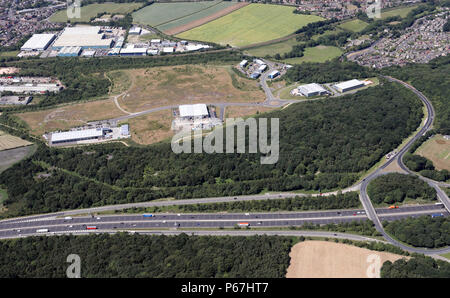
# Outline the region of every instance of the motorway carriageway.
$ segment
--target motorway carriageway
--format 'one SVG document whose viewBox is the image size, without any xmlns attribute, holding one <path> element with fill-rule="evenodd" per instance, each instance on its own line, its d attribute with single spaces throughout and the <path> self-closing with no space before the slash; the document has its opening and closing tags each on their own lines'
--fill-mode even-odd
<svg viewBox="0 0 450 298">
<path fill-rule="evenodd" d="M 74 217 L 68 220 L 54 217 L 49 219 L 29 220 L 0 223 L 0 238 L 15 237 L 35 234 L 37 229 L 47 229 L 51 232 L 66 232 L 86 230 L 86 226 L 96 226 L 99 233 L 103 230 L 126 229 L 195 228 L 227 228 L 234 227 L 240 222 L 250 223 L 250 227 L 277 227 L 300 226 L 306 223 L 323 224 L 368 220 L 365 211 L 361 209 L 353 210 L 318 211 L 306 212 L 257 213 L 224 213 L 180 214 L 158 213 L 151 217 L 145 217 L 141 214 L 125 215 L 111 215 L 96 217 L 87 216 L 81 217 Z M 381 219 L 390 221 L 404 218 L 441 213 L 445 216 L 450 215 L 442 205 L 428 205 L 406 206 L 395 209 L 380 208 L 376 210 Z"/>
</svg>

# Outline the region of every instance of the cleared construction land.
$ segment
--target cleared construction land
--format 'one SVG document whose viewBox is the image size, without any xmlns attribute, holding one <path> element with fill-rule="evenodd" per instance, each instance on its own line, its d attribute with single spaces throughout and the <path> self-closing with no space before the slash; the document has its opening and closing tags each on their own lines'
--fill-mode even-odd
<svg viewBox="0 0 450 298">
<path fill-rule="evenodd" d="M 5 150 L 7 150 L 31 145 L 32 143 L 15 136 L 10 135 L 2 131 L 0 131 L 0 151 Z"/>
<path fill-rule="evenodd" d="M 92 18 L 96 17 L 99 13 L 120 14 L 125 14 L 130 12 L 141 7 L 144 3 L 102 3 L 100 4 L 91 4 L 81 7 L 80 18 L 74 20 L 78 22 L 89 22 Z M 60 22 L 64 23 L 68 21 L 68 18 L 66 8 L 57 12 L 51 16 L 49 20 L 52 22 Z"/>
<path fill-rule="evenodd" d="M 231 71 L 231 66 L 189 65 L 184 66 L 177 66 L 159 67 L 143 69 L 120 70 L 121 74 L 114 74 L 118 77 L 128 77 L 130 82 L 130 87 L 123 96 L 119 97 L 118 101 L 121 107 L 129 112 L 138 112 L 158 107 L 184 104 L 203 103 L 232 102 L 260 102 L 265 100 L 265 93 L 258 86 L 256 81 L 240 77 Z"/>
<path fill-rule="evenodd" d="M 384 262 L 389 260 L 393 262 L 404 257 L 392 253 L 380 252 L 345 244 L 325 241 L 304 241 L 293 246 L 290 253 L 291 261 L 290 265 L 287 270 L 286 278 L 358 278 L 379 277 L 379 270 Z"/>
<path fill-rule="evenodd" d="M 226 1 L 216 0 L 214 1 L 186 2 L 170 3 L 155 3 L 139 10 L 133 13 L 133 20 L 137 23 L 150 25 L 169 35 L 179 33 L 195 27 L 215 19 L 240 8 L 246 4 L 233 1 Z"/>
<path fill-rule="evenodd" d="M 146 145 L 158 142 L 173 136 L 175 134 L 171 129 L 171 125 L 173 118 L 172 112 L 169 108 L 169 110 L 160 111 L 152 113 L 142 116 L 134 118 L 127 120 L 130 126 L 131 134 L 131 138 L 135 143 Z"/>
<path fill-rule="evenodd" d="M 312 22 L 323 20 L 323 18 L 312 15 L 302 15 L 293 13 L 293 8 L 284 6 L 260 4 L 250 4 L 227 15 L 203 25 L 177 35 L 179 38 L 212 42 L 225 45 L 227 44 L 238 47 L 271 40 L 286 36 L 293 33 L 298 29 Z"/>
<path fill-rule="evenodd" d="M 90 121 L 109 119 L 124 115 L 126 115 L 116 107 L 113 100 L 110 99 L 106 100 L 101 100 L 77 104 L 73 104 L 47 110 L 18 114 L 17 116 L 27 123 L 30 128 L 30 133 L 40 136 L 46 132 L 50 132 L 58 130 L 66 130 L 70 128 L 84 125 Z"/>
<path fill-rule="evenodd" d="M 428 140 L 417 149 L 416 153 L 432 161 L 436 169 L 441 170 L 445 169 L 450 171 L 450 140 L 446 140 L 442 135 L 437 135 L 432 137 L 432 138 Z"/>
</svg>

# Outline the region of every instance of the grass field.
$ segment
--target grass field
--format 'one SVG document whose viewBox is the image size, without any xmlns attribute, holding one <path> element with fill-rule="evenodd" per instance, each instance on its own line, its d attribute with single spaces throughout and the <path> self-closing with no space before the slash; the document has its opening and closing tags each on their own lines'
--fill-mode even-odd
<svg viewBox="0 0 450 298">
<path fill-rule="evenodd" d="M 384 18 L 382 19 L 394 16 L 399 16 L 403 18 L 407 16 L 409 12 L 418 7 L 418 5 L 413 5 L 415 6 L 402 7 L 390 10 L 387 10 L 381 13 L 381 17 Z"/>
<path fill-rule="evenodd" d="M 340 28 L 354 32 L 359 32 L 366 28 L 368 24 L 365 22 L 358 19 L 356 19 L 344 23 L 338 26 L 340 27 Z"/>
<path fill-rule="evenodd" d="M 343 52 L 340 48 L 332 46 L 324 46 L 320 45 L 315 47 L 305 49 L 303 57 L 291 58 L 282 61 L 289 64 L 300 64 L 306 62 L 319 62 L 321 63 L 332 59 L 341 56 Z"/>
<path fill-rule="evenodd" d="M 298 29 L 312 22 L 323 20 L 323 18 L 312 15 L 305 15 L 293 14 L 293 7 L 261 4 L 251 4 L 225 16 L 190 30 L 177 35 L 178 38 L 197 40 L 219 43 L 224 45 L 229 44 L 233 46 L 242 46 L 276 39 L 293 33 Z"/>
<path fill-rule="evenodd" d="M 15 136 L 10 135 L 2 131 L 0 131 L 0 151 L 5 150 L 31 145 L 32 143 Z"/>
<path fill-rule="evenodd" d="M 173 119 L 172 113 L 171 109 L 152 113 L 142 116 L 134 118 L 128 120 L 128 124 L 130 125 L 131 138 L 135 143 L 146 145 L 158 142 L 173 136 L 174 133 L 171 129 L 171 123 Z"/>
<path fill-rule="evenodd" d="M 46 132 L 49 132 L 57 130 L 64 130 L 83 125 L 90 121 L 108 119 L 124 115 L 124 113 L 119 110 L 111 99 L 108 99 L 76 104 L 73 104 L 47 110 L 18 114 L 17 116 L 27 123 L 30 128 L 30 132 L 35 135 L 40 136 Z"/>
<path fill-rule="evenodd" d="M 302 44 L 302 42 L 297 42 L 295 37 L 294 37 L 287 40 L 280 42 L 268 45 L 261 46 L 249 49 L 245 51 L 248 54 L 260 57 L 263 57 L 267 55 L 271 55 L 272 56 L 278 53 L 281 55 L 287 53 L 291 51 L 293 46 L 296 45 Z M 330 35 L 331 34 L 335 34 L 342 31 L 342 29 L 336 28 L 336 30 L 329 30 L 321 34 L 316 35 L 311 38 L 315 40 L 322 36 Z"/>
<path fill-rule="evenodd" d="M 450 253 L 445 254 L 441 255 L 442 256 L 450 260 Z"/>
<path fill-rule="evenodd" d="M 0 52 L 0 57 L 16 57 L 19 53 L 21 51 L 7 51 L 3 52 Z"/>
<path fill-rule="evenodd" d="M 33 155 L 37 147 L 36 145 L 30 145 L 32 146 L 21 147 L 8 150 L 6 150 L 0 151 L 0 173 L 2 172 L 17 162 L 28 156 Z"/>
<path fill-rule="evenodd" d="M 450 171 L 450 140 L 446 140 L 442 135 L 436 135 L 424 143 L 417 149 L 416 153 L 432 161 L 436 169 L 441 170 L 445 169 Z"/>
<path fill-rule="evenodd" d="M 151 25 L 161 31 L 166 31 L 209 16 L 238 3 L 234 1 L 229 1 L 215 0 L 213 1 L 190 2 L 168 3 L 156 3 L 141 9 L 133 13 L 133 20 L 138 23 L 142 24 Z"/>
<path fill-rule="evenodd" d="M 130 112 L 137 112 L 157 107 L 184 104 L 201 103 L 230 102 L 256 102 L 265 100 L 265 95 L 259 87 L 256 81 L 240 77 L 231 71 L 231 66 L 227 65 L 223 66 L 202 65 L 187 65 L 183 66 L 157 67 L 146 69 L 140 69 L 124 70 L 118 71 L 124 73 L 118 77 L 130 77 L 131 83 L 126 95 L 118 99 L 121 107 Z"/>
<path fill-rule="evenodd" d="M 99 13 L 105 12 L 112 14 L 125 14 L 130 12 L 141 7 L 144 3 L 103 3 L 99 4 L 90 4 L 86 6 L 81 7 L 81 19 L 74 19 L 71 21 L 89 22 L 91 18 L 95 17 Z M 57 12 L 51 16 L 49 20 L 52 22 L 60 22 L 64 23 L 68 20 L 66 8 Z"/>
</svg>

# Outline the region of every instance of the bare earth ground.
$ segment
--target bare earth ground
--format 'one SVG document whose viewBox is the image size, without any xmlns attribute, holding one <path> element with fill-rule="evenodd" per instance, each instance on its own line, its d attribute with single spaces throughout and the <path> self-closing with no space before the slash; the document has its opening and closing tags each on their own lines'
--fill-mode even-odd
<svg viewBox="0 0 450 298">
<path fill-rule="evenodd" d="M 171 125 L 173 118 L 171 110 L 162 111 L 151 113 L 144 116 L 133 118 L 128 121 L 131 131 L 131 139 L 137 143 L 146 145 L 158 142 L 173 136 L 174 133 L 171 129 Z"/>
<path fill-rule="evenodd" d="M 33 134 L 40 136 L 46 132 L 49 132 L 57 130 L 64 130 L 73 127 L 85 125 L 88 121 L 102 120 L 121 116 L 125 114 L 119 110 L 111 99 L 74 104 L 47 110 L 18 114 L 18 116 L 28 124 Z"/>
<path fill-rule="evenodd" d="M 128 73 L 131 80 L 131 87 L 128 89 L 127 94 L 119 99 L 119 103 L 121 107 L 130 112 L 138 112 L 157 107 L 183 104 L 204 103 L 229 102 L 262 102 L 266 98 L 264 93 L 258 86 L 258 82 L 243 78 L 231 73 L 230 66 L 192 65 L 186 65 L 184 66 L 177 66 L 159 67 L 144 69 L 122 70 Z M 233 83 L 232 75 L 235 79 Z"/>
<path fill-rule="evenodd" d="M 441 170 L 445 169 L 450 171 L 450 140 L 446 140 L 442 135 L 437 135 L 427 141 L 418 148 L 417 153 L 422 156 L 432 161 L 436 169 Z"/>
<path fill-rule="evenodd" d="M 1 67 L 0 70 L 0 75 L 6 74 L 10 74 L 18 72 L 20 70 L 19 68 L 11 67 Z"/>
<path fill-rule="evenodd" d="M 304 241 L 293 246 L 290 254 L 291 262 L 286 275 L 287 278 L 368 278 L 367 272 L 377 275 L 373 277 L 379 277 L 379 270 L 384 262 L 388 260 L 393 262 L 403 257 L 395 254 L 370 250 L 345 244 L 323 241 Z"/>
<path fill-rule="evenodd" d="M 13 149 L 15 148 L 27 146 L 32 144 L 32 143 L 15 136 L 10 135 L 0 131 L 0 151 L 4 150 Z"/>
<path fill-rule="evenodd" d="M 392 163 L 387 166 L 387 167 L 382 170 L 384 172 L 390 173 L 391 172 L 401 173 L 405 174 L 408 172 L 406 172 L 399 166 L 397 162 L 392 162 Z"/>
<path fill-rule="evenodd" d="M 164 33 L 168 35 L 175 35 L 199 26 L 224 16 L 228 14 L 249 4 L 250 3 L 245 3 L 241 2 L 234 5 L 223 10 L 206 17 L 196 20 L 187 24 L 170 29 L 165 31 Z"/>
<path fill-rule="evenodd" d="M 275 110 L 274 108 L 260 107 L 254 107 L 250 106 L 248 107 L 242 106 L 238 106 L 240 107 L 226 107 L 225 112 L 225 118 L 236 118 L 249 116 L 263 113 L 268 112 Z"/>
</svg>

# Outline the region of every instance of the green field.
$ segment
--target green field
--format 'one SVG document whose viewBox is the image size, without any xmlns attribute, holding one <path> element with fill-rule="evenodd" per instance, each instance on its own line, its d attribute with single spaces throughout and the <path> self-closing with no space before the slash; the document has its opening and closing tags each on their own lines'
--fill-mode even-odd
<svg viewBox="0 0 450 298">
<path fill-rule="evenodd" d="M 340 48 L 332 46 L 318 46 L 314 47 L 305 49 L 303 57 L 291 58 L 283 60 L 284 63 L 293 64 L 300 64 L 306 62 L 319 62 L 321 63 L 332 59 L 340 56 L 344 52 Z"/>
<path fill-rule="evenodd" d="M 295 37 L 294 37 L 287 40 L 280 42 L 248 49 L 246 52 L 247 53 L 254 56 L 263 57 L 267 55 L 283 54 L 291 51 L 293 46 L 301 44 L 304 42 L 297 42 Z M 311 39 L 317 40 L 319 37 L 337 33 L 343 30 L 338 28 L 335 30 L 331 30 L 327 31 L 322 34 L 314 35 Z"/>
<path fill-rule="evenodd" d="M 100 13 L 121 14 L 125 14 L 130 12 L 141 7 L 144 3 L 103 3 L 101 4 L 92 4 L 85 6 L 81 7 L 81 18 L 77 19 L 71 19 L 72 22 L 89 22 L 91 18 L 96 17 Z M 57 12 L 51 16 L 49 20 L 52 22 L 63 22 L 63 23 L 68 21 L 67 13 L 66 8 Z"/>
<path fill-rule="evenodd" d="M 344 23 L 338 26 L 340 27 L 340 28 L 354 32 L 359 32 L 366 28 L 368 24 L 365 22 L 358 19 L 356 19 Z"/>
<path fill-rule="evenodd" d="M 177 37 L 185 39 L 198 40 L 218 43 L 223 45 L 242 46 L 276 39 L 293 33 L 298 29 L 312 22 L 323 20 L 323 18 L 312 15 L 302 15 L 293 13 L 293 8 L 284 6 L 260 4 L 250 4 L 232 13 L 208 23 L 177 35 Z"/>
<path fill-rule="evenodd" d="M 381 13 L 381 17 L 384 18 L 382 19 L 394 16 L 399 16 L 403 18 L 407 16 L 409 12 L 418 7 L 418 5 L 414 5 L 414 6 L 403 7 L 385 11 Z"/>
</svg>

